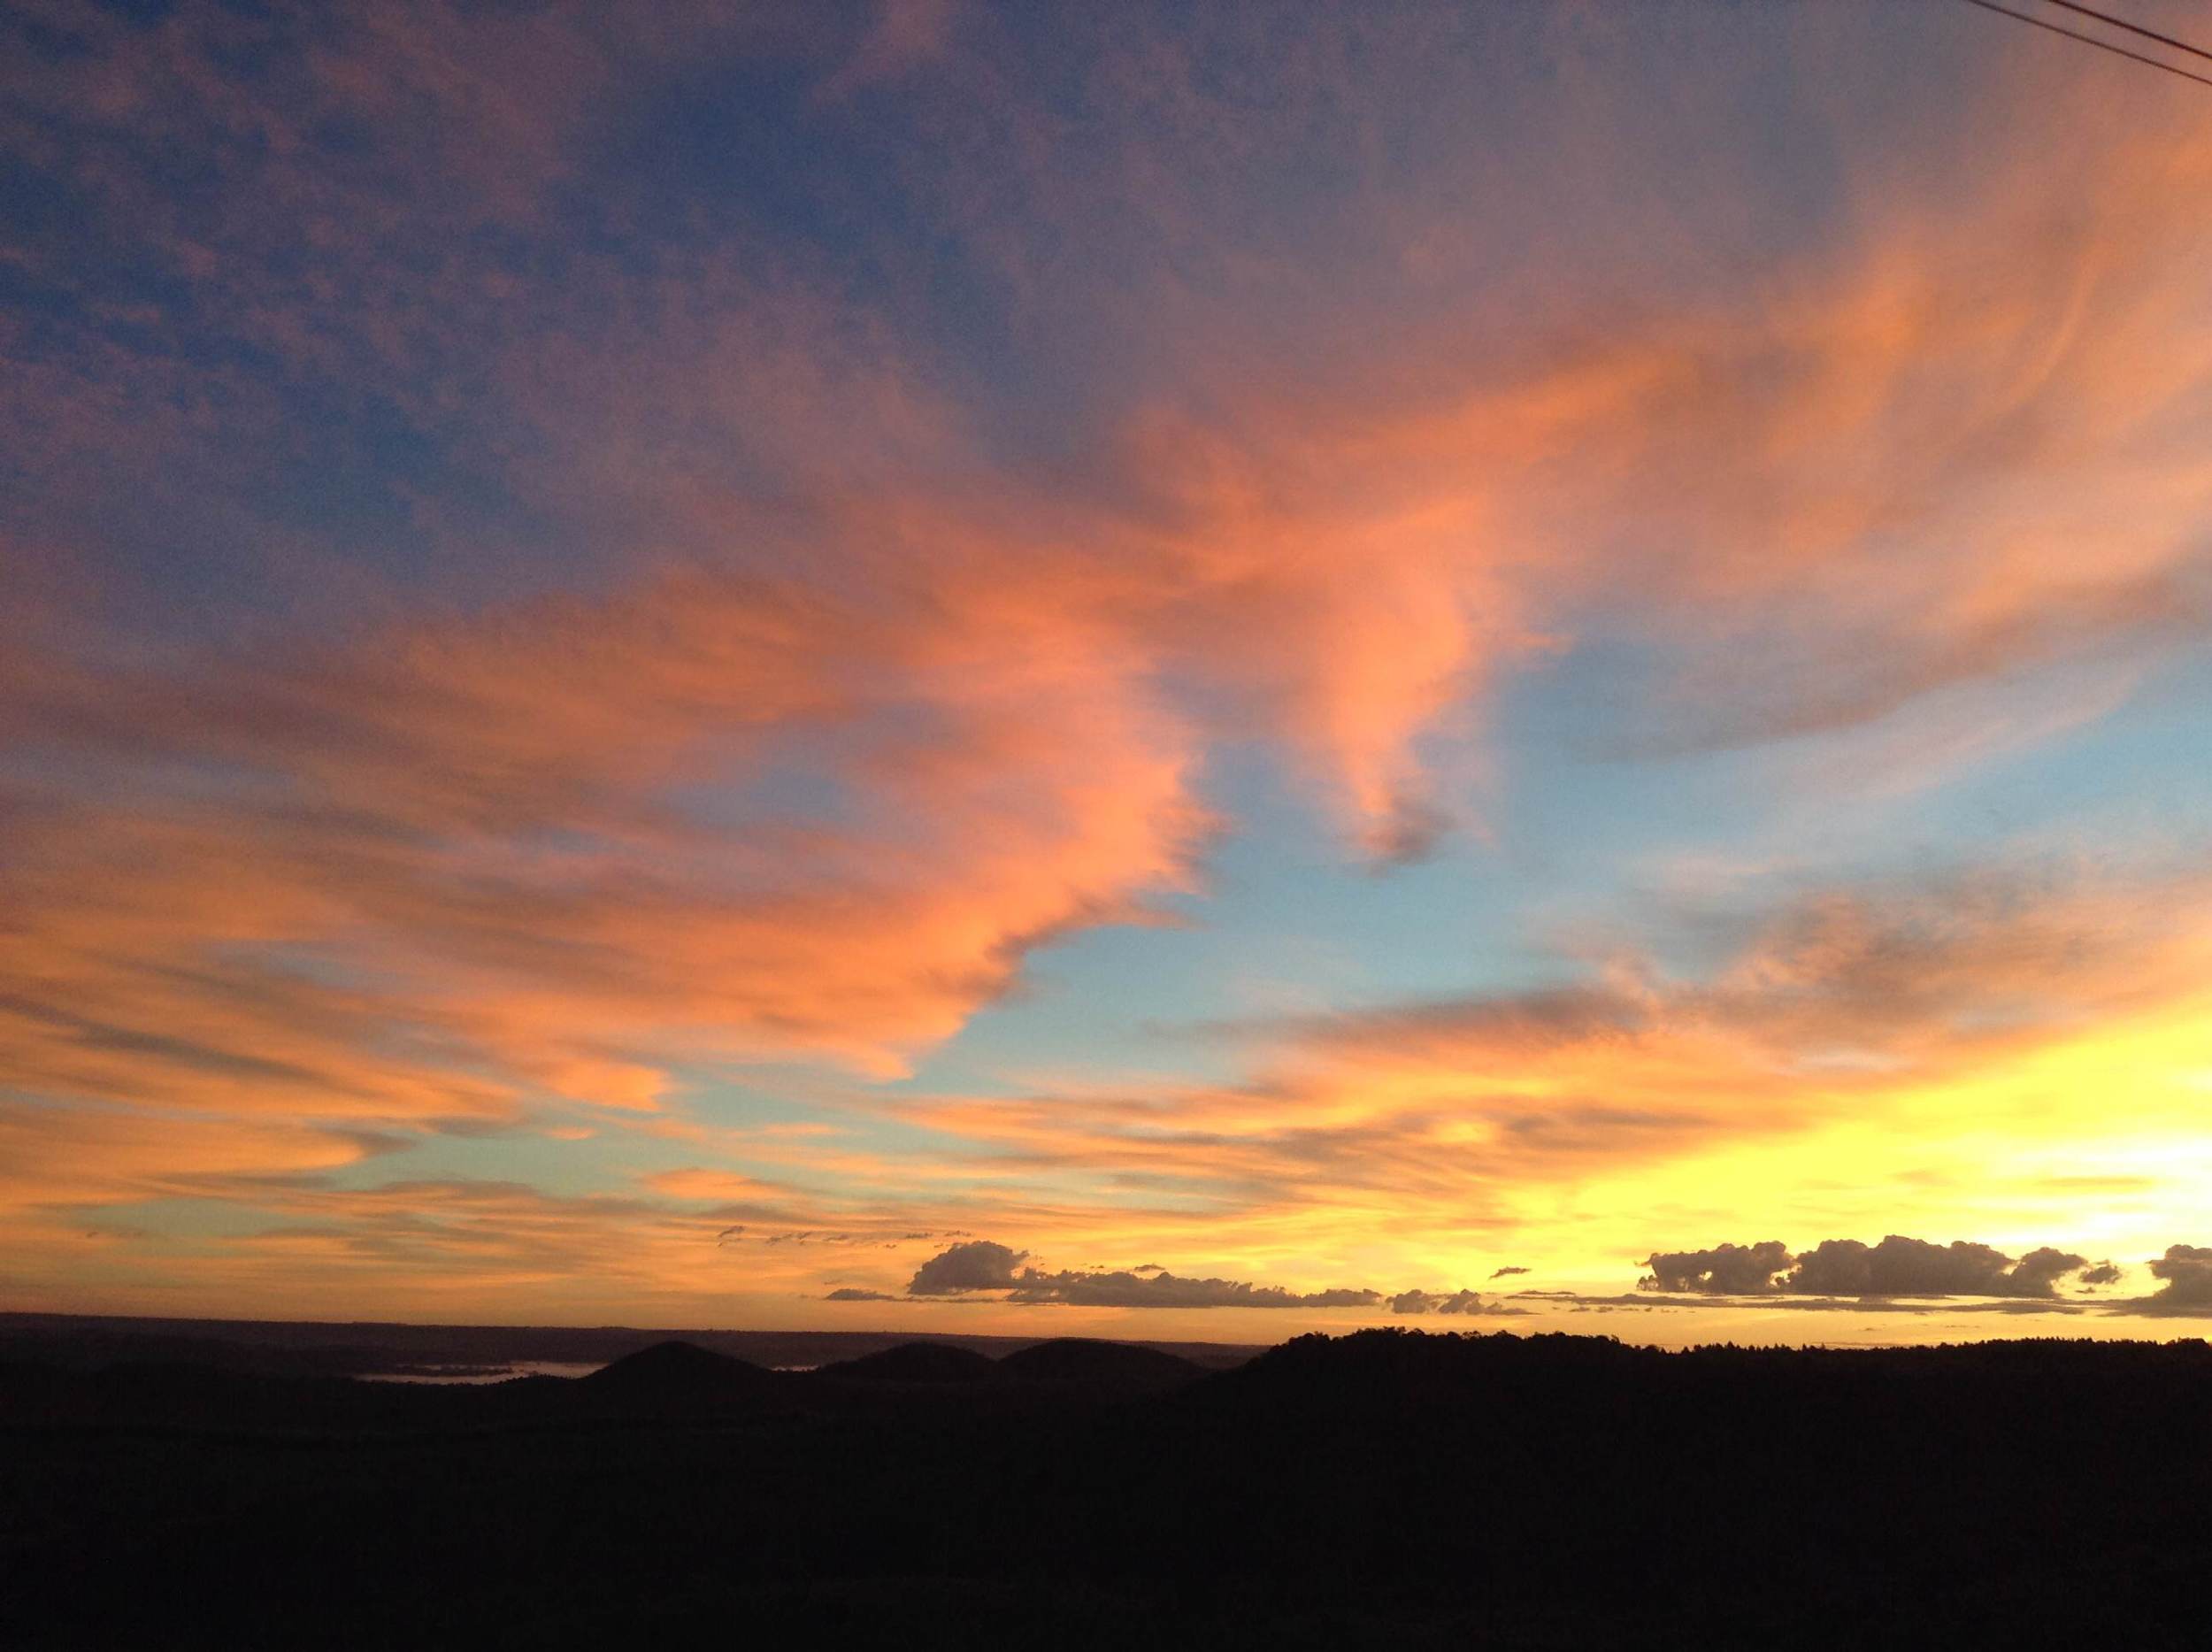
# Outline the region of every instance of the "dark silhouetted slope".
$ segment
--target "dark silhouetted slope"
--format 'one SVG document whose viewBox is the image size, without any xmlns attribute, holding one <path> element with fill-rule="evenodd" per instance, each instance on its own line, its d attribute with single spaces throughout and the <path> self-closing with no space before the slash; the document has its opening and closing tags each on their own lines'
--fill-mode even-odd
<svg viewBox="0 0 2212 1652">
<path fill-rule="evenodd" d="M 539 1362 L 584 1367 L 602 1365 L 665 1341 L 683 1341 L 768 1369 L 816 1368 L 916 1341 L 911 1333 L 831 1331 L 762 1332 L 688 1328 L 479 1326 L 275 1321 L 218 1321 L 0 1312 L 0 1362 L 33 1362 L 69 1370 L 96 1370 L 128 1363 L 190 1364 L 273 1375 L 461 1374 Z M 1257 1347 L 1204 1343 L 1149 1344 L 1214 1370 L 1233 1367 L 1261 1351 Z M 932 1335 L 929 1341 L 970 1348 L 995 1358 L 1034 1344 L 1038 1338 Z"/>
<path fill-rule="evenodd" d="M 967 1348 L 930 1341 L 914 1341 L 857 1358 L 822 1366 L 818 1375 L 833 1379 L 882 1383 L 949 1385 L 991 1382 L 998 1377 L 998 1364 L 987 1356 Z"/>
<path fill-rule="evenodd" d="M 1155 1348 L 1095 1340 L 1070 1338 L 1040 1343 L 1006 1356 L 997 1363 L 1002 1374 L 1028 1382 L 1067 1385 L 1105 1392 L 1136 1394 L 1156 1392 L 1192 1382 L 1205 1373 L 1193 1362 Z"/>
<path fill-rule="evenodd" d="M 0 1646 L 10 1648 L 584 1647 L 749 1637 L 782 1647 L 1342 1648 L 2201 1647 L 2203 1579 L 2212 1573 L 2212 1348 L 2202 1343 L 2024 1342 L 1880 1351 L 1636 1348 L 1599 1337 L 1368 1333 L 1297 1340 L 1241 1367 L 1136 1394 L 1112 1385 L 1169 1373 L 1124 1348 L 1067 1341 L 976 1371 L 972 1351 L 922 1342 L 852 1363 L 888 1376 L 771 1373 L 682 1344 L 646 1348 L 588 1379 L 421 1388 L 166 1365 L 0 1370 Z"/>
<path fill-rule="evenodd" d="M 682 1341 L 671 1341 L 632 1353 L 576 1382 L 576 1390 L 591 1401 L 657 1407 L 710 1404 L 755 1400 L 775 1388 L 775 1375 L 740 1360 Z"/>
</svg>

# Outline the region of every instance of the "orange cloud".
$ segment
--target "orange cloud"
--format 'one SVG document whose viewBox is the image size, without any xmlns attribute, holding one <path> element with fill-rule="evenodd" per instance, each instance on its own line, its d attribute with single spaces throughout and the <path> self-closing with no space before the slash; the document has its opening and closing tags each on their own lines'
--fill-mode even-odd
<svg viewBox="0 0 2212 1652">
<path fill-rule="evenodd" d="M 0 1104 L 0 1210 L 59 1208 L 239 1193 L 253 1178 L 310 1177 L 352 1164 L 399 1144 L 389 1138 L 288 1123 L 152 1115 L 121 1109 Z"/>
<path fill-rule="evenodd" d="M 1814 892 L 1775 911 L 1702 915 L 1736 934 L 1734 955 L 1701 979 L 1673 979 L 1644 962 L 1586 987 L 1313 1018 L 1230 1031 L 1263 1040 L 1258 1069 L 1246 1084 L 901 1103 L 899 1115 L 964 1143 L 987 1165 L 1072 1179 L 1102 1206 L 1137 1189 L 1191 1213 L 1217 1255 L 1235 1257 L 1291 1232 L 1356 1248 L 1393 1233 L 1416 1244 L 1543 1226 L 1539 1211 L 1571 1203 L 1632 1222 L 1638 1190 L 1692 1181 L 1706 1165 L 1724 1209 L 1756 1202 L 1769 1221 L 1824 1172 L 1822 1154 L 1856 1155 L 1886 1143 L 1893 1166 L 1852 1166 L 1893 1199 L 1896 1162 L 1916 1153 L 1940 1161 L 1953 1139 L 1982 1154 L 1993 1126 L 2015 1141 L 2108 1137 L 2131 1162 L 2155 1159 L 2192 1101 L 2178 1090 L 2212 1045 L 2174 1039 L 2196 1016 L 2212 947 L 2212 887 L 2188 866 L 2130 878 L 2048 864 L 1957 879 Z M 2066 1075 L 2101 1057 L 2116 1072 L 2124 1061 L 2174 1093 L 2133 1087 L 2125 1121 L 2108 1120 L 2104 1096 Z M 2048 1191 L 2023 1210 L 2058 1221 L 2070 1196 Z M 1755 1188 L 1734 1157 L 1766 1153 Z"/>
<path fill-rule="evenodd" d="M 27 788 L 11 886 L 9 1076 L 22 1085 L 212 1104 L 417 1117 L 497 1114 L 534 1088 L 612 1106 L 655 1106 L 667 1057 L 822 1049 L 879 1068 L 948 1033 L 1009 981 L 1024 947 L 1069 925 L 1134 916 L 1142 891 L 1178 886 L 1207 820 L 1187 792 L 1187 741 L 1098 640 L 1018 594 L 948 588 L 926 600 L 935 617 L 902 626 L 793 593 L 681 578 L 595 610 L 567 603 L 367 635 L 334 657 L 217 663 L 190 676 L 42 683 L 43 730 L 103 764 L 107 795 Z M 810 821 L 761 779 L 780 764 L 795 784 L 838 788 L 840 818 Z"/>
</svg>

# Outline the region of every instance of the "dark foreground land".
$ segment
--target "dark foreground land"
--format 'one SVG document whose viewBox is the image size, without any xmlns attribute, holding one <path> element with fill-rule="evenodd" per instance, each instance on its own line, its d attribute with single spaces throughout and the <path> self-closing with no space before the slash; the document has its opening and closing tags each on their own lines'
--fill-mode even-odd
<svg viewBox="0 0 2212 1652">
<path fill-rule="evenodd" d="M 777 1373 L 692 1346 L 659 1345 L 579 1381 L 534 1377 L 484 1387 L 409 1387 L 174 1363 L 0 1364 L 0 1645 L 13 1647 L 2204 1647 L 2212 1631 L 2212 1346 L 2037 1341 L 1873 1352 L 1633 1349 L 1603 1339 L 1373 1333 L 1299 1341 L 1215 1372 L 1157 1348 L 1049 1342 L 996 1358 L 943 1343 L 885 1350 L 810 1373 Z"/>
<path fill-rule="evenodd" d="M 513 1367 L 542 1364 L 588 1368 L 605 1364 L 664 1341 L 682 1341 L 765 1368 L 811 1367 L 855 1358 L 918 1340 L 968 1348 L 996 1358 L 1032 1345 L 1043 1338 L 853 1331 L 655 1330 L 618 1326 L 578 1327 L 192 1319 L 0 1312 L 0 1364 L 32 1363 L 90 1370 L 124 1363 L 192 1364 L 269 1375 L 390 1376 L 524 1374 Z M 1174 1353 L 1208 1370 L 1239 1365 L 1262 1350 L 1257 1346 L 1207 1342 L 1156 1341 L 1136 1344 Z"/>
</svg>

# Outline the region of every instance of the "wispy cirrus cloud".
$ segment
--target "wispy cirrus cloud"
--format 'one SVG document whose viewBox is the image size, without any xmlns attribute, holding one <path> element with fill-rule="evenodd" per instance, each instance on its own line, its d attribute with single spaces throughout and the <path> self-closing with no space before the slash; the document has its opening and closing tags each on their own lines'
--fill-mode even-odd
<svg viewBox="0 0 2212 1652">
<path fill-rule="evenodd" d="M 2184 1018 L 2198 997 L 2208 933 L 2202 875 L 2179 865 L 2130 876 L 2047 862 L 1806 892 L 1770 911 L 1727 903 L 1688 919 L 1701 937 L 1726 936 L 1732 949 L 1694 976 L 1617 956 L 1589 985 L 1225 1026 L 1213 1029 L 1256 1048 L 1256 1072 L 1243 1084 L 900 1102 L 901 1116 L 1030 1170 L 1121 1174 L 1228 1211 L 1334 1211 L 1353 1224 L 1383 1202 L 1445 1227 L 1500 1216 L 1532 1189 L 1575 1187 L 1897 1112 L 1932 1132 L 1924 1099 L 1947 1083 L 2067 1046 L 2116 1017 Z"/>
</svg>

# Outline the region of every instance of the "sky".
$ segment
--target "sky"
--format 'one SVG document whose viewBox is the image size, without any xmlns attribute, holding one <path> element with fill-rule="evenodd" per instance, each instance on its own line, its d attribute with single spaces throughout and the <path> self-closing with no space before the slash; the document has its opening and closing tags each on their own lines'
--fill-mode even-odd
<svg viewBox="0 0 2212 1652">
<path fill-rule="evenodd" d="M 1207 5 L 388 4 L 357 8 L 25 0 L 0 28 L 0 1308 L 165 1315 L 1100 1334 L 1255 1341 L 1363 1325 L 1594 1332 L 1665 1343 L 2206 1334 L 2212 1322 L 2212 93 L 1969 6 L 1927 3 Z M 2186 35 L 2201 13 L 2143 0 L 2128 15 Z"/>
</svg>

